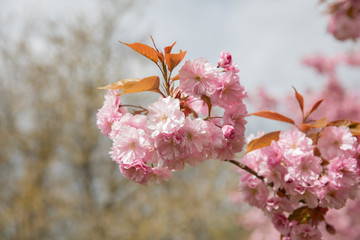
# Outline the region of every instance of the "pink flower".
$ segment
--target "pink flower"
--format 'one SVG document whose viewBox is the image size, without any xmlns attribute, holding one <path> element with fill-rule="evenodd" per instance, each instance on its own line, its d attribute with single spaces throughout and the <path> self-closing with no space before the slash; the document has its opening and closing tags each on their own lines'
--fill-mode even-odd
<svg viewBox="0 0 360 240">
<path fill-rule="evenodd" d="M 281 213 L 278 213 L 273 215 L 272 219 L 271 219 L 274 226 L 282 235 L 288 235 L 289 231 L 290 231 L 289 224 L 289 223 L 285 215 Z"/>
<path fill-rule="evenodd" d="M 298 199 L 298 201 L 303 200 L 306 202 L 309 208 L 316 208 L 319 204 L 319 195 L 323 189 L 318 186 L 319 185 L 313 184 L 315 185 L 305 186 L 307 187 L 301 186 L 297 186 L 296 190 L 300 189 L 298 188 L 303 188 L 301 195 L 294 196 L 296 197 L 293 199 Z M 298 193 L 300 194 L 300 192 Z"/>
<path fill-rule="evenodd" d="M 243 134 L 245 131 L 245 126 L 246 122 L 245 118 L 247 115 L 247 111 L 246 106 L 242 102 L 238 102 L 236 105 L 232 105 L 226 108 L 223 117 L 223 125 L 231 125 L 234 127 L 238 134 Z"/>
<path fill-rule="evenodd" d="M 213 159 L 217 159 L 218 158 L 220 149 L 222 149 L 226 140 L 222 132 L 220 127 L 217 126 L 221 125 L 221 123 L 218 119 L 214 119 L 206 122 L 207 126 L 207 130 L 209 134 L 209 142 L 212 144 L 209 144 L 208 148 L 209 158 Z"/>
<path fill-rule="evenodd" d="M 197 97 L 201 97 L 202 95 L 211 96 L 214 92 L 216 88 L 216 82 L 218 77 L 218 73 L 216 69 L 205 59 L 200 58 L 192 61 L 190 60 L 186 61 L 182 68 L 181 68 L 179 72 L 180 84 L 180 88 L 182 92 Z"/>
<path fill-rule="evenodd" d="M 155 143 L 155 147 L 157 151 L 160 158 L 158 162 L 161 167 L 167 167 L 170 169 L 181 170 L 185 167 L 184 157 L 186 157 L 184 151 L 184 136 L 177 131 L 170 134 L 162 133 L 158 134 L 154 139 Z"/>
<path fill-rule="evenodd" d="M 208 114 L 208 110 L 209 110 L 208 106 L 204 101 L 199 98 L 191 97 L 193 96 L 188 96 L 186 103 L 188 104 L 188 106 L 198 114 L 200 114 L 204 116 L 207 116 Z"/>
<path fill-rule="evenodd" d="M 147 127 L 153 131 L 153 138 L 160 133 L 170 134 L 176 131 L 181 128 L 185 120 L 184 113 L 180 111 L 180 103 L 178 99 L 174 99 L 169 96 L 165 98 L 160 98 L 157 102 L 150 104 L 148 108 L 149 112 L 148 118 Z"/>
<path fill-rule="evenodd" d="M 307 57 L 301 60 L 304 65 L 310 66 L 314 68 L 321 74 L 332 74 L 335 72 L 335 68 L 337 63 L 335 60 L 321 55 L 316 55 L 318 56 Z"/>
<path fill-rule="evenodd" d="M 232 57 L 230 53 L 226 52 L 222 52 L 218 60 L 218 67 L 224 68 L 228 68 L 232 63 Z"/>
<path fill-rule="evenodd" d="M 320 204 L 318 204 L 322 207 L 333 208 L 338 209 L 343 208 L 350 194 L 348 190 L 349 189 L 339 187 L 334 180 L 328 180 L 322 187 L 322 189 L 320 193 L 319 191 Z"/>
<path fill-rule="evenodd" d="M 201 154 L 205 158 L 208 156 L 207 151 L 206 151 L 209 144 L 210 144 L 209 139 L 210 136 L 207 130 L 208 130 L 206 122 L 200 118 L 199 118 L 192 120 L 189 116 L 187 117 L 186 117 L 184 125 L 179 131 L 184 137 L 184 154 L 188 156 Z M 204 159 L 199 159 L 200 162 Z"/>
<path fill-rule="evenodd" d="M 147 185 L 148 181 L 152 174 L 152 169 L 145 164 L 144 162 L 137 160 L 129 164 L 121 163 L 119 164 L 119 168 L 122 175 L 128 178 L 132 181 L 142 184 Z"/>
<path fill-rule="evenodd" d="M 356 151 L 356 144 L 357 142 L 355 137 L 353 136 L 348 128 L 343 126 L 341 127 L 330 126 L 325 128 L 322 132 L 318 142 L 317 146 L 320 151 L 321 155 L 328 160 L 331 160 L 332 158 L 344 156 L 353 156 Z"/>
<path fill-rule="evenodd" d="M 359 37 L 360 37 L 360 16 L 355 16 L 354 18 L 350 18 L 347 14 L 346 11 L 338 11 L 338 12 L 330 17 L 328 24 L 327 31 L 332 34 L 337 39 L 341 41 L 343 41 L 347 39 L 355 39 Z"/>
<path fill-rule="evenodd" d="M 323 169 L 321 165 L 322 160 L 320 159 L 322 158 L 317 157 L 312 154 L 306 153 L 295 162 L 291 162 L 293 163 L 288 166 L 288 172 L 291 178 L 297 181 L 301 182 L 301 184 L 306 184 L 304 183 L 310 184 L 317 180 L 321 173 Z"/>
<path fill-rule="evenodd" d="M 160 183 L 162 181 L 169 181 L 172 176 L 172 173 L 170 169 L 166 168 L 161 168 L 153 167 L 152 170 L 153 174 L 150 180 L 151 181 L 155 181 L 153 182 Z"/>
<path fill-rule="evenodd" d="M 312 144 L 312 140 L 309 138 L 302 132 L 296 129 L 292 130 L 284 131 L 282 131 L 279 136 L 279 139 L 277 143 L 279 147 L 280 151 L 282 151 L 285 158 L 284 160 L 289 164 L 293 164 L 298 159 L 307 154 L 313 154 L 313 150 L 314 148 Z"/>
<path fill-rule="evenodd" d="M 239 135 L 239 137 L 235 140 L 231 140 L 225 139 L 223 142 L 223 147 L 217 150 L 218 154 L 218 159 L 221 160 L 229 159 L 233 159 L 236 153 L 238 153 L 242 151 L 245 144 L 244 136 L 243 135 Z"/>
<path fill-rule="evenodd" d="M 237 138 L 237 134 L 235 128 L 231 125 L 224 125 L 222 128 L 222 132 L 225 138 L 231 140 L 235 140 Z"/>
<path fill-rule="evenodd" d="M 338 157 L 333 159 L 332 159 L 329 164 L 325 167 L 328 169 L 328 173 L 329 177 L 335 181 L 338 186 L 345 187 L 350 187 L 356 184 L 358 184 L 359 180 L 357 161 L 355 158 L 350 158 Z"/>
<path fill-rule="evenodd" d="M 284 197 L 273 197 L 266 200 L 266 210 L 271 213 L 291 212 L 294 210 L 293 205 L 293 203 L 288 199 Z"/>
<path fill-rule="evenodd" d="M 119 120 L 114 122 L 111 129 L 111 134 L 110 132 L 109 136 L 112 140 L 114 138 L 119 134 L 123 134 L 123 129 L 121 129 L 125 126 L 129 126 L 133 127 L 137 129 L 141 129 L 147 132 L 148 130 L 146 126 L 147 119 L 146 116 L 142 115 L 133 115 L 129 113 L 125 113 Z"/>
<path fill-rule="evenodd" d="M 243 195 L 244 200 L 252 206 L 253 206 L 257 207 L 261 209 L 265 209 L 266 205 L 266 201 L 269 195 L 269 191 L 264 183 L 260 180 L 254 177 L 250 177 L 247 182 L 241 182 L 240 185 L 240 191 Z"/>
<path fill-rule="evenodd" d="M 316 228 L 308 224 L 300 224 L 292 227 L 290 235 L 292 240 L 319 240 L 321 239 L 321 235 L 320 231 Z"/>
<path fill-rule="evenodd" d="M 153 147 L 151 141 L 150 136 L 143 130 L 128 126 L 123 126 L 119 131 L 121 134 L 116 135 L 113 140 L 113 145 L 110 152 L 112 159 L 118 163 L 131 164 L 136 161 L 142 161 L 146 163 L 150 157 L 151 151 Z"/>
<path fill-rule="evenodd" d="M 111 127 L 114 122 L 119 120 L 123 114 L 127 113 L 127 109 L 125 108 L 120 108 L 121 103 L 120 96 L 116 95 L 119 94 L 118 90 L 108 90 L 106 95 L 105 96 L 105 100 L 101 109 L 99 109 L 97 114 L 96 117 L 97 119 L 96 123 L 98 127 L 104 135 L 109 136 L 111 131 Z"/>
<path fill-rule="evenodd" d="M 238 104 L 245 96 L 246 98 L 246 93 L 243 86 L 240 84 L 238 75 L 237 75 L 230 71 L 223 74 L 219 77 L 218 82 L 218 86 L 215 91 L 213 95 L 211 95 L 211 99 L 213 103 L 220 106 L 224 108 L 228 108 L 232 105 Z"/>
</svg>

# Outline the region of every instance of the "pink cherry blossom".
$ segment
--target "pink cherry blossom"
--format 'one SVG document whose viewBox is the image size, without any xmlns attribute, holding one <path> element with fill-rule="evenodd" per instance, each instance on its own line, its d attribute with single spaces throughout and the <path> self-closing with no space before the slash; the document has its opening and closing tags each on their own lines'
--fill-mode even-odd
<svg viewBox="0 0 360 240">
<path fill-rule="evenodd" d="M 169 181 L 172 176 L 172 171 L 168 168 L 161 168 L 156 167 L 152 168 L 152 173 L 153 173 L 150 179 L 148 180 L 153 182 L 160 183 L 162 181 Z"/>
<path fill-rule="evenodd" d="M 232 61 L 232 57 L 230 53 L 226 52 L 222 52 L 218 60 L 218 67 L 224 68 L 228 68 L 231 65 Z"/>
<path fill-rule="evenodd" d="M 147 124 L 147 127 L 153 131 L 153 137 L 161 133 L 169 134 L 181 128 L 185 120 L 184 113 L 180 109 L 180 103 L 178 99 L 174 99 L 169 96 L 165 98 L 159 98 L 157 102 L 150 104 L 148 108 L 149 112 Z"/>
<path fill-rule="evenodd" d="M 320 151 L 322 156 L 327 159 L 330 160 L 333 158 L 340 156 L 351 156 L 355 154 L 356 148 L 356 138 L 352 136 L 351 132 L 348 128 L 343 126 L 341 127 L 329 126 L 324 129 L 318 142 L 317 146 Z"/>
<path fill-rule="evenodd" d="M 274 226 L 281 234 L 285 236 L 288 235 L 288 234 L 290 230 L 289 226 L 289 222 L 285 215 L 281 213 L 278 213 L 273 215 L 272 219 L 271 219 Z"/>
<path fill-rule="evenodd" d="M 170 134 L 162 133 L 157 135 L 154 140 L 155 142 L 155 147 L 158 153 L 159 157 L 158 164 L 163 167 L 163 166 L 167 167 L 171 169 L 182 170 L 185 165 L 183 158 L 186 157 L 184 150 L 184 136 L 177 131 Z"/>
<path fill-rule="evenodd" d="M 309 138 L 302 132 L 296 129 L 292 130 L 286 131 L 281 132 L 277 143 L 282 152 L 285 159 L 284 159 L 287 163 L 292 164 L 298 159 L 307 154 L 312 154 L 314 148 L 312 144 L 312 140 Z"/>
<path fill-rule="evenodd" d="M 184 152 L 187 156 L 191 156 L 193 154 L 203 153 L 205 158 L 206 154 L 206 151 L 204 151 L 210 143 L 209 142 L 209 133 L 206 131 L 208 130 L 207 125 L 204 120 L 203 120 L 199 118 L 192 120 L 190 116 L 186 117 L 184 125 L 179 131 L 184 137 Z"/>
<path fill-rule="evenodd" d="M 186 61 L 184 65 L 179 72 L 180 84 L 180 88 L 183 93 L 195 96 L 196 97 L 201 97 L 202 95 L 211 96 L 214 92 L 216 88 L 216 82 L 218 78 L 218 73 L 216 69 L 206 60 L 202 58 L 198 58 L 198 59 Z"/>
<path fill-rule="evenodd" d="M 207 130 L 209 134 L 209 142 L 212 144 L 209 144 L 208 148 L 209 158 L 214 159 L 219 159 L 219 153 L 221 148 L 222 150 L 226 140 L 219 126 L 221 123 L 218 119 L 214 119 L 205 123 L 207 123 Z"/>
<path fill-rule="evenodd" d="M 214 93 L 211 97 L 213 103 L 220 106 L 224 108 L 226 108 L 232 105 L 236 104 L 243 99 L 246 95 L 244 88 L 241 84 L 240 84 L 238 75 L 234 74 L 234 73 L 230 71 L 221 75 L 218 80 L 217 85 L 216 91 Z"/>
<path fill-rule="evenodd" d="M 225 138 L 231 140 L 235 140 L 237 138 L 237 134 L 235 128 L 231 125 L 224 125 L 222 128 L 222 132 Z"/>
<path fill-rule="evenodd" d="M 319 195 L 320 201 L 320 206 L 323 207 L 339 209 L 343 207 L 349 197 L 349 191 L 345 188 L 343 188 L 337 185 L 335 181 L 330 179 L 329 181 L 324 184 L 322 190 Z"/>
<path fill-rule="evenodd" d="M 304 184 L 306 183 L 311 184 L 316 180 L 317 180 L 320 175 L 321 174 L 323 169 L 321 165 L 322 159 L 310 153 L 307 153 L 300 157 L 296 162 L 292 162 L 287 168 L 289 175 L 291 178 Z"/>
<path fill-rule="evenodd" d="M 240 192 L 242 193 L 243 197 L 243 198 L 249 205 L 257 207 L 263 210 L 266 206 L 266 201 L 269 195 L 269 191 L 264 183 L 260 180 L 252 176 L 253 177 L 249 177 L 247 182 L 241 182 L 240 185 Z"/>
<path fill-rule="evenodd" d="M 226 125 L 232 125 L 238 133 L 244 133 L 246 121 L 245 118 L 247 115 L 247 110 L 245 105 L 241 102 L 238 103 L 238 104 L 230 106 L 226 108 L 223 117 L 223 124 Z"/>
<path fill-rule="evenodd" d="M 150 152 L 153 147 L 150 137 L 144 130 L 135 128 L 130 126 L 123 126 L 121 130 L 119 130 L 120 134 L 116 135 L 113 139 L 113 145 L 110 153 L 113 160 L 118 163 L 131 164 L 136 161 L 140 161 L 147 162 Z"/>
<path fill-rule="evenodd" d="M 127 109 L 122 107 L 120 107 L 121 103 L 120 96 L 116 96 L 119 92 L 116 90 L 108 90 L 106 95 L 105 96 L 105 100 L 103 104 L 102 108 L 99 109 L 97 114 L 96 117 L 97 119 L 96 123 L 98 127 L 104 135 L 109 136 L 111 131 L 111 127 L 113 123 L 121 118 L 123 114 L 127 113 Z"/>
<path fill-rule="evenodd" d="M 142 115 L 133 115 L 129 113 L 125 113 L 119 120 L 115 121 L 112 125 L 111 132 L 109 135 L 109 136 L 111 139 L 115 138 L 118 134 L 122 134 L 121 131 L 123 131 L 123 126 L 129 126 L 133 127 L 137 129 L 141 129 L 147 132 L 148 130 L 146 126 L 147 120 L 146 116 Z"/>
<path fill-rule="evenodd" d="M 335 59 L 329 58 L 325 56 L 321 55 L 315 55 L 317 56 L 306 57 L 302 59 L 302 62 L 304 65 L 312 67 L 318 71 L 318 73 L 323 74 L 329 74 L 329 73 L 333 74 L 335 71 L 336 65 L 337 63 Z"/>
<path fill-rule="evenodd" d="M 344 187 L 351 187 L 358 184 L 359 180 L 359 177 L 357 164 L 357 160 L 354 158 L 337 157 L 333 159 L 332 159 L 330 163 L 325 167 L 328 169 L 328 173 L 329 177 L 335 181 L 336 181 L 337 185 Z"/>
<path fill-rule="evenodd" d="M 189 107 L 193 110 L 198 114 L 200 114 L 204 116 L 207 116 L 209 112 L 207 111 L 209 110 L 208 106 L 204 101 L 199 98 L 191 97 L 193 96 L 188 96 L 186 101 Z"/>
<path fill-rule="evenodd" d="M 272 214 L 286 212 L 291 212 L 295 209 L 294 208 L 292 201 L 289 199 L 282 197 L 275 196 L 275 197 L 268 198 L 266 201 L 266 210 L 270 213 L 274 213 Z"/>
<path fill-rule="evenodd" d="M 291 235 L 291 240 L 321 240 L 321 234 L 319 230 L 313 226 L 312 226 L 308 224 L 300 224 L 292 227 L 290 235 Z"/>
<path fill-rule="evenodd" d="M 343 11 L 339 11 L 330 17 L 327 30 L 330 33 L 337 39 L 342 41 L 348 39 L 355 39 L 360 37 L 360 16 L 357 16 L 353 18 L 351 18 Z"/>
<path fill-rule="evenodd" d="M 226 139 L 223 141 L 223 145 L 222 148 L 218 149 L 217 148 L 218 153 L 218 157 L 217 158 L 221 160 L 232 159 L 235 157 L 235 154 L 241 152 L 245 144 L 244 138 L 242 137 L 240 137 L 236 140 L 230 140 Z"/>
<path fill-rule="evenodd" d="M 128 164 L 126 163 L 120 163 L 119 166 L 120 171 L 122 175 L 128 178 L 132 181 L 142 184 L 147 185 L 148 181 L 152 174 L 152 169 L 149 167 L 143 162 L 139 160 L 135 160 L 135 161 Z"/>
</svg>

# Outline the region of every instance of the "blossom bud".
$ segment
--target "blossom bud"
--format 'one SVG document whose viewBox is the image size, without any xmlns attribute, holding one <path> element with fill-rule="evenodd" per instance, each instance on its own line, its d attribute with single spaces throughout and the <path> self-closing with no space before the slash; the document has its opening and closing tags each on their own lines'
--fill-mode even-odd
<svg viewBox="0 0 360 240">
<path fill-rule="evenodd" d="M 230 53 L 226 52 L 222 52 L 219 58 L 218 62 L 218 66 L 223 68 L 227 68 L 231 65 L 232 61 L 232 57 Z"/>
<path fill-rule="evenodd" d="M 222 128 L 222 132 L 225 138 L 230 140 L 234 140 L 237 138 L 237 134 L 236 131 L 232 125 L 224 125 Z"/>
</svg>

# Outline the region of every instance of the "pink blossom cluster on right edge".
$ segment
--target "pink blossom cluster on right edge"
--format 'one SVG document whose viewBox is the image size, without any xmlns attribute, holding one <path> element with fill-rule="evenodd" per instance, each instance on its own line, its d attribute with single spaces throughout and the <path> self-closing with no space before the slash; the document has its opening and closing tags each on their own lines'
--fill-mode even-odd
<svg viewBox="0 0 360 240">
<path fill-rule="evenodd" d="M 360 37 L 360 0 L 337 0 L 328 5 L 328 11 L 331 15 L 329 19 L 328 24 L 327 31 L 333 35 L 337 39 L 341 41 L 348 40 L 346 39 L 351 39 L 355 40 Z"/>
<path fill-rule="evenodd" d="M 170 178 L 173 171 L 182 170 L 186 164 L 194 166 L 198 163 L 211 159 L 218 159 L 223 160 L 233 158 L 236 153 L 241 152 L 245 143 L 244 135 L 247 111 L 243 101 L 246 96 L 246 92 L 239 81 L 238 70 L 229 53 L 223 52 L 220 57 L 217 68 L 203 58 L 186 61 L 179 72 L 180 84 L 167 96 L 163 96 L 146 108 L 141 108 L 141 113 L 130 113 L 129 108 L 122 106 L 118 90 L 111 90 L 106 94 L 104 104 L 97 114 L 97 124 L 102 133 L 109 137 L 113 142 L 110 153 L 112 160 L 119 164 L 120 171 L 124 176 L 137 183 L 146 184 L 150 181 L 158 182 Z M 224 113 L 220 116 L 215 114 L 212 110 L 215 106 L 222 108 Z"/>
<path fill-rule="evenodd" d="M 353 136 L 348 127 L 327 126 L 323 129 L 315 141 L 297 129 L 280 132 L 279 141 L 273 141 L 270 146 L 250 152 L 241 161 L 258 173 L 262 180 L 247 172 L 241 170 L 240 192 L 244 200 L 251 205 L 260 209 L 271 218 L 274 226 L 286 240 L 321 239 L 321 234 L 318 228 L 318 224 L 323 221 L 324 214 L 330 209 L 339 209 L 345 206 L 347 199 L 353 199 L 357 196 L 360 178 L 359 158 L 360 148 L 357 138 Z M 301 211 L 305 211 L 306 215 L 302 215 Z"/>
<path fill-rule="evenodd" d="M 333 121 L 339 119 L 351 119 L 356 121 L 360 121 L 360 97 L 356 86 L 349 89 L 345 87 L 338 73 L 338 69 L 344 65 L 348 67 L 360 67 L 360 49 L 357 50 L 343 54 L 337 54 L 330 57 L 318 54 L 304 58 L 302 62 L 307 66 L 311 67 L 326 78 L 327 82 L 325 86 L 319 90 L 310 89 L 304 97 L 309 102 L 315 102 L 322 98 L 326 97 L 319 108 L 311 116 L 315 119 L 319 119 L 326 116 L 329 121 Z M 325 216 L 326 223 L 321 223 L 317 226 L 324 240 L 335 240 L 339 239 L 356 240 L 360 239 L 360 230 L 357 226 L 360 221 L 359 209 L 360 203 L 360 194 L 357 190 L 357 196 L 354 200 L 348 199 L 344 207 L 340 209 L 333 208 L 329 208 Z M 251 232 L 249 240 L 278 240 L 281 234 L 279 231 L 276 231 L 269 217 L 273 216 L 266 211 L 263 211 L 258 208 L 252 208 L 243 215 L 239 217 L 240 224 L 245 226 Z M 294 101 L 292 95 L 286 97 L 286 101 L 269 95 L 264 89 L 261 89 L 260 101 L 261 105 L 258 109 L 277 109 L 280 102 L 286 102 L 288 109 L 292 110 L 298 106 L 298 102 Z M 234 194 L 234 200 L 242 202 L 241 193 Z M 329 226 L 333 226 L 336 234 L 328 232 Z M 307 239 L 313 239 L 310 232 Z M 299 123 L 302 119 L 299 113 Z M 312 108 L 305 105 L 305 109 Z M 257 102 L 259 102 L 259 97 L 256 98 Z"/>
</svg>

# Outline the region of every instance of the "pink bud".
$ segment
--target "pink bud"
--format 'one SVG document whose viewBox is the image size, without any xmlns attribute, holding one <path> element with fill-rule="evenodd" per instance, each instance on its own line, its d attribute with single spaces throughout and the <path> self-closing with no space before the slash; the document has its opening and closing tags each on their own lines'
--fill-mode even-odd
<svg viewBox="0 0 360 240">
<path fill-rule="evenodd" d="M 218 66 L 223 68 L 227 68 L 231 65 L 232 61 L 232 57 L 230 53 L 226 52 L 222 52 L 219 58 L 218 62 Z"/>
<path fill-rule="evenodd" d="M 222 128 L 222 132 L 225 138 L 230 140 L 234 140 L 237 138 L 237 134 L 236 131 L 232 125 L 224 125 Z"/>
</svg>

